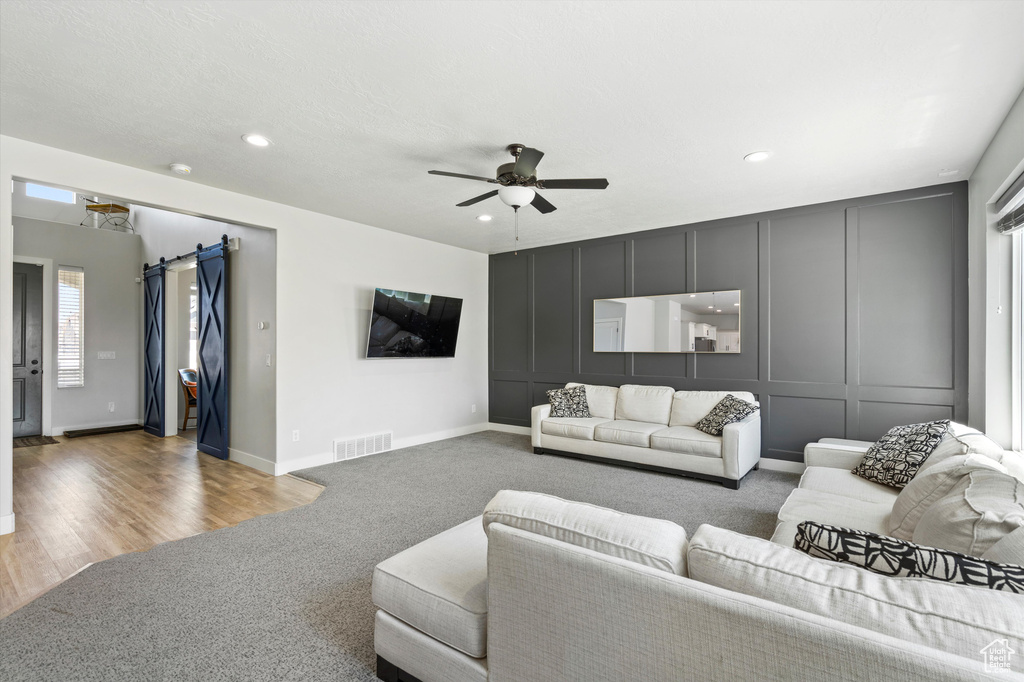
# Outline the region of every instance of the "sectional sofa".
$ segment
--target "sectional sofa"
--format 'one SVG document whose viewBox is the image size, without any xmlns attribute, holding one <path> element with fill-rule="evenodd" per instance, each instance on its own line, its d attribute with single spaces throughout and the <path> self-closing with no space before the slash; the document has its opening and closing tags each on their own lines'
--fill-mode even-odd
<svg viewBox="0 0 1024 682">
<path fill-rule="evenodd" d="M 591 418 L 551 417 L 549 404 L 532 407 L 532 445 L 537 454 L 557 454 L 627 464 L 637 467 L 717 481 L 730 488 L 738 488 L 743 477 L 759 464 L 761 444 L 761 426 L 759 412 L 725 427 L 721 436 L 708 435 L 694 427 L 727 394 L 751 403 L 757 403 L 751 393 L 740 391 L 677 391 L 671 387 L 628 385 L 619 387 L 584 385 Z M 568 388 L 582 385 L 570 382 Z"/>
<path fill-rule="evenodd" d="M 679 525 L 528 492 L 501 491 L 482 514 L 380 563 L 373 576 L 373 601 L 377 606 L 375 638 L 379 678 L 390 682 L 515 682 L 657 680 L 1003 680 L 1024 678 L 1024 595 L 918 578 L 893 577 L 814 557 L 793 548 L 794 521 L 812 520 L 885 531 L 900 495 L 852 475 L 848 469 L 859 461 L 869 443 L 833 440 L 808 445 L 806 472 L 780 512 L 773 542 L 702 524 L 690 538 Z M 1024 466 L 1019 453 L 1006 453 L 990 442 L 975 448 L 965 439 L 950 438 L 933 474 L 987 457 L 1017 477 L 1024 494 Z M 990 548 L 1002 562 L 1024 564 L 1024 534 L 1018 529 Z M 1017 652 L 1009 670 L 992 669 L 985 653 L 997 650 Z"/>
</svg>

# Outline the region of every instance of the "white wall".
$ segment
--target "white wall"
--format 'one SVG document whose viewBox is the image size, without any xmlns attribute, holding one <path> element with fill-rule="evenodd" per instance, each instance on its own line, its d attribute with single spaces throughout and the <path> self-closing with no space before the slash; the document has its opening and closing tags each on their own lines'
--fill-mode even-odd
<svg viewBox="0 0 1024 682">
<path fill-rule="evenodd" d="M 228 255 L 229 421 L 231 449 L 240 460 L 250 462 L 246 457 L 255 457 L 268 462 L 276 462 L 276 301 L 277 233 L 272 230 L 238 225 L 142 206 L 133 207 L 133 222 L 142 239 L 144 262 L 155 263 L 161 257 L 170 258 L 195 251 L 199 242 L 206 246 L 217 243 L 223 234 L 240 239 L 240 248 Z M 178 299 L 178 357 L 187 357 L 187 331 L 180 328 L 182 320 L 187 319 L 188 295 Z M 168 371 L 168 378 L 175 383 L 179 407 L 177 421 L 180 428 L 184 407 L 176 370 L 186 364 L 179 364 Z M 194 269 L 179 273 L 179 290 L 184 279 L 195 281 Z M 268 323 L 264 330 L 256 328 L 259 321 Z M 266 364 L 266 355 L 271 355 L 271 367 Z"/>
<path fill-rule="evenodd" d="M 394 430 L 397 447 L 487 428 L 487 256 L 199 184 L 180 178 L 133 168 L 0 135 L 0 187 L 8 189 L 13 178 L 44 182 L 226 221 L 270 228 L 277 231 L 277 324 L 275 329 L 277 353 L 276 464 L 249 462 L 281 471 L 327 461 L 333 437 L 351 436 L 386 428 Z M 464 305 L 456 358 L 423 360 L 364 360 L 372 291 L 375 285 L 462 297 Z M 6 532 L 12 524 L 11 420 L 0 418 L 0 519 Z M 0 193 L 0 281 L 11 282 L 11 197 L 6 189 Z M 0 297 L 0 385 L 11 383 L 11 297 Z M 10 391 L 0 391 L 0 415 L 12 413 Z M 291 431 L 300 430 L 301 441 L 292 442 Z"/>
<path fill-rule="evenodd" d="M 62 266 L 76 266 L 84 269 L 85 294 L 84 317 L 84 387 L 57 389 L 56 356 L 57 325 L 55 300 L 48 333 L 52 341 L 52 357 L 44 359 L 44 378 L 49 384 L 52 399 L 51 432 L 57 434 L 70 429 L 137 423 L 140 419 L 139 387 L 141 382 L 139 340 L 141 287 L 134 280 L 141 272 L 141 239 L 136 235 L 19 217 L 14 217 L 14 255 L 53 259 L 51 283 L 55 298 L 57 290 L 57 270 Z M 101 351 L 115 351 L 115 360 L 99 360 L 96 354 Z M 114 413 L 107 410 L 110 402 L 115 404 Z"/>
<path fill-rule="evenodd" d="M 990 206 L 1024 170 L 1024 92 L 1013 106 L 969 179 L 969 420 L 971 425 L 982 430 L 1006 448 L 1011 447 L 1012 427 L 1011 301 L 1012 297 L 1011 238 L 1000 234 L 995 229 Z"/>
</svg>

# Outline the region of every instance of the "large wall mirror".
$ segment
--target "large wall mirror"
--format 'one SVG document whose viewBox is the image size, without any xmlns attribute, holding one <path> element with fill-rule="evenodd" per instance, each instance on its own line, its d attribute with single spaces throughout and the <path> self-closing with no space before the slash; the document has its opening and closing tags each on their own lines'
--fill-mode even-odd
<svg viewBox="0 0 1024 682">
<path fill-rule="evenodd" d="M 722 291 L 594 300 L 594 351 L 599 352 L 740 353 L 740 290 Z"/>
</svg>

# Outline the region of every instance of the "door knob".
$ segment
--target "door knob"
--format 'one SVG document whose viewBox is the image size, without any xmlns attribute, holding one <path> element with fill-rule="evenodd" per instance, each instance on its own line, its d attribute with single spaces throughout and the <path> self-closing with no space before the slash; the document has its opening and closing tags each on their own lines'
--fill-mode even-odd
<svg viewBox="0 0 1024 682">
<path fill-rule="evenodd" d="M 32 370 L 31 373 L 33 375 L 35 375 L 39 373 L 39 370 Z"/>
</svg>

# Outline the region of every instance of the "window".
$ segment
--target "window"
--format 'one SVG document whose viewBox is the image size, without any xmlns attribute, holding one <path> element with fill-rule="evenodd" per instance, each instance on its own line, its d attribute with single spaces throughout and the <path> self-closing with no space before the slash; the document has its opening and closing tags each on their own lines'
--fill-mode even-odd
<svg viewBox="0 0 1024 682">
<path fill-rule="evenodd" d="M 1013 358 L 1012 365 L 1014 373 L 1012 429 L 1012 447 L 1017 450 L 1024 450 L 1024 232 L 1018 232 L 1013 235 L 1013 316 L 1012 321 L 1013 337 L 1011 343 Z"/>
<path fill-rule="evenodd" d="M 54 188 L 30 183 L 26 183 L 26 195 L 32 197 L 65 203 L 72 204 L 76 203 L 76 193 L 72 191 Z"/>
<path fill-rule="evenodd" d="M 80 268 L 61 266 L 58 271 L 58 331 L 57 354 L 57 388 L 84 387 L 84 338 L 83 334 L 84 298 L 84 271 Z"/>
</svg>

